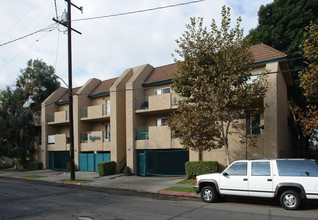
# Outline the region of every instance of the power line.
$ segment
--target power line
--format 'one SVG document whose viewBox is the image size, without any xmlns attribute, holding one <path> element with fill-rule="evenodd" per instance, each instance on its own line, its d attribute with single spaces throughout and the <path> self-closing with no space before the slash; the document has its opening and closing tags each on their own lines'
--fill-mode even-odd
<svg viewBox="0 0 318 220">
<path fill-rule="evenodd" d="M 13 29 L 17 24 L 23 20 L 25 16 L 26 16 L 39 4 L 41 0 L 40 0 L 34 5 L 33 6 L 33 7 L 23 15 L 22 16 L 14 25 L 12 25 L 5 31 L 3 33 L 8 32 L 9 32 L 9 30 Z M 2 32 L 1 34 L 2 36 Z"/>
<path fill-rule="evenodd" d="M 0 44 L 0 47 L 20 40 L 28 37 L 38 33 L 40 32 L 51 31 L 52 29 L 56 24 L 54 24 L 56 23 L 52 24 L 46 27 L 31 33 L 15 39 L 4 43 Z"/>
<path fill-rule="evenodd" d="M 5 63 L 4 65 L 0 67 L 0 70 L 4 69 L 3 68 L 14 60 L 22 54 L 27 50 L 33 46 L 33 45 L 37 43 L 43 38 L 47 35 L 53 30 L 55 29 L 51 29 L 49 30 L 48 30 L 46 34 L 41 37 L 33 42 L 32 44 L 18 54 Z"/>
<path fill-rule="evenodd" d="M 197 0 L 193 1 L 182 3 L 171 5 L 164 6 L 152 8 L 144 9 L 135 11 L 119 13 L 110 15 L 106 15 L 93 17 L 87 18 L 71 20 L 75 22 L 78 21 L 94 20 L 96 19 L 107 18 L 121 16 L 134 14 L 146 12 L 151 11 L 158 10 L 175 7 L 187 5 L 197 3 L 205 1 L 203 0 Z"/>
</svg>

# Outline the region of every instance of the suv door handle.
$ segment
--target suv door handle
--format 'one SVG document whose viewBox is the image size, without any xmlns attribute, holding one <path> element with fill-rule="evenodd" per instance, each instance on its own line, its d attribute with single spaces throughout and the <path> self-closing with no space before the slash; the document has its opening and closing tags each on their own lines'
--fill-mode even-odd
<svg viewBox="0 0 318 220">
<path fill-rule="evenodd" d="M 267 179 L 267 181 L 272 181 L 272 179 Z"/>
<path fill-rule="evenodd" d="M 244 177 L 243 181 L 247 181 L 249 179 L 245 178 Z"/>
</svg>

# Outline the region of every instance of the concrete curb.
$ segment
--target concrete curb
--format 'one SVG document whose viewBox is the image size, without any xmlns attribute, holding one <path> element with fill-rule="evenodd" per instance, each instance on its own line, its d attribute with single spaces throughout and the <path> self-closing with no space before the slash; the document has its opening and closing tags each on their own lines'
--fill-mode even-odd
<svg viewBox="0 0 318 220">
<path fill-rule="evenodd" d="M 85 184 L 76 182 L 61 181 L 55 181 L 55 183 L 62 184 L 76 185 L 85 186 Z"/>
<path fill-rule="evenodd" d="M 158 193 L 161 194 L 177 195 L 180 196 L 188 196 L 195 197 L 196 194 L 194 193 L 187 192 L 177 191 L 161 190 L 159 190 Z"/>
<path fill-rule="evenodd" d="M 36 180 L 34 178 L 28 177 L 17 177 L 20 179 L 32 180 Z"/>
</svg>

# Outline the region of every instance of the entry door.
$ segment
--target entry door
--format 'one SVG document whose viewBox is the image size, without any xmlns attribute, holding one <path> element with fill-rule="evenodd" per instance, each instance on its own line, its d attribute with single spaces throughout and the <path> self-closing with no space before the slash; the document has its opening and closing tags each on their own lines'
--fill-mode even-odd
<svg viewBox="0 0 318 220">
<path fill-rule="evenodd" d="M 137 152 L 137 175 L 145 176 L 146 174 L 146 156 L 145 152 Z"/>
<path fill-rule="evenodd" d="M 234 163 L 228 168 L 224 171 L 223 172 L 220 178 L 220 190 L 221 194 L 225 194 L 247 196 L 248 194 L 248 178 L 247 169 L 248 163 L 246 162 L 237 162 L 235 163 Z"/>
</svg>

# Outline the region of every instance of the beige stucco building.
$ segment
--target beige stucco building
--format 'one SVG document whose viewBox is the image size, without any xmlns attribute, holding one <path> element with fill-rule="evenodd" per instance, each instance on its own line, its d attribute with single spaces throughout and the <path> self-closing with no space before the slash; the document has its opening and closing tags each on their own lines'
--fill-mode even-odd
<svg viewBox="0 0 318 220">
<path fill-rule="evenodd" d="M 146 65 L 130 68 L 125 71 L 117 78 L 102 81 L 94 78 L 89 80 L 85 85 L 73 89 L 75 163 L 78 170 L 96 171 L 98 162 L 111 160 L 116 161 L 118 171 L 126 165 L 131 168 L 132 172 L 141 175 L 183 175 L 185 161 L 196 161 L 217 160 L 222 168 L 226 163 L 224 148 L 205 152 L 185 151 L 177 138 L 174 138 L 166 122 L 170 115 L 177 107 L 178 95 L 171 89 L 172 73 L 177 71 L 177 64 L 172 64 L 155 68 L 147 63 Z M 264 101 L 267 107 L 265 111 L 259 116 L 259 122 L 262 126 L 255 133 L 258 137 L 257 146 L 250 148 L 240 143 L 235 136 L 230 137 L 229 149 L 231 161 L 238 159 L 288 157 L 293 156 L 293 145 L 291 141 L 291 118 L 287 96 L 287 87 L 292 83 L 288 67 L 287 55 L 264 44 L 258 44 L 251 47 L 255 61 L 252 72 L 259 73 L 265 68 L 272 74 L 268 74 L 268 91 Z M 59 88 L 42 103 L 41 116 L 41 145 L 38 157 L 43 163 L 45 168 L 64 169 L 69 158 L 69 146 L 68 91 L 64 88 Z"/>
</svg>

